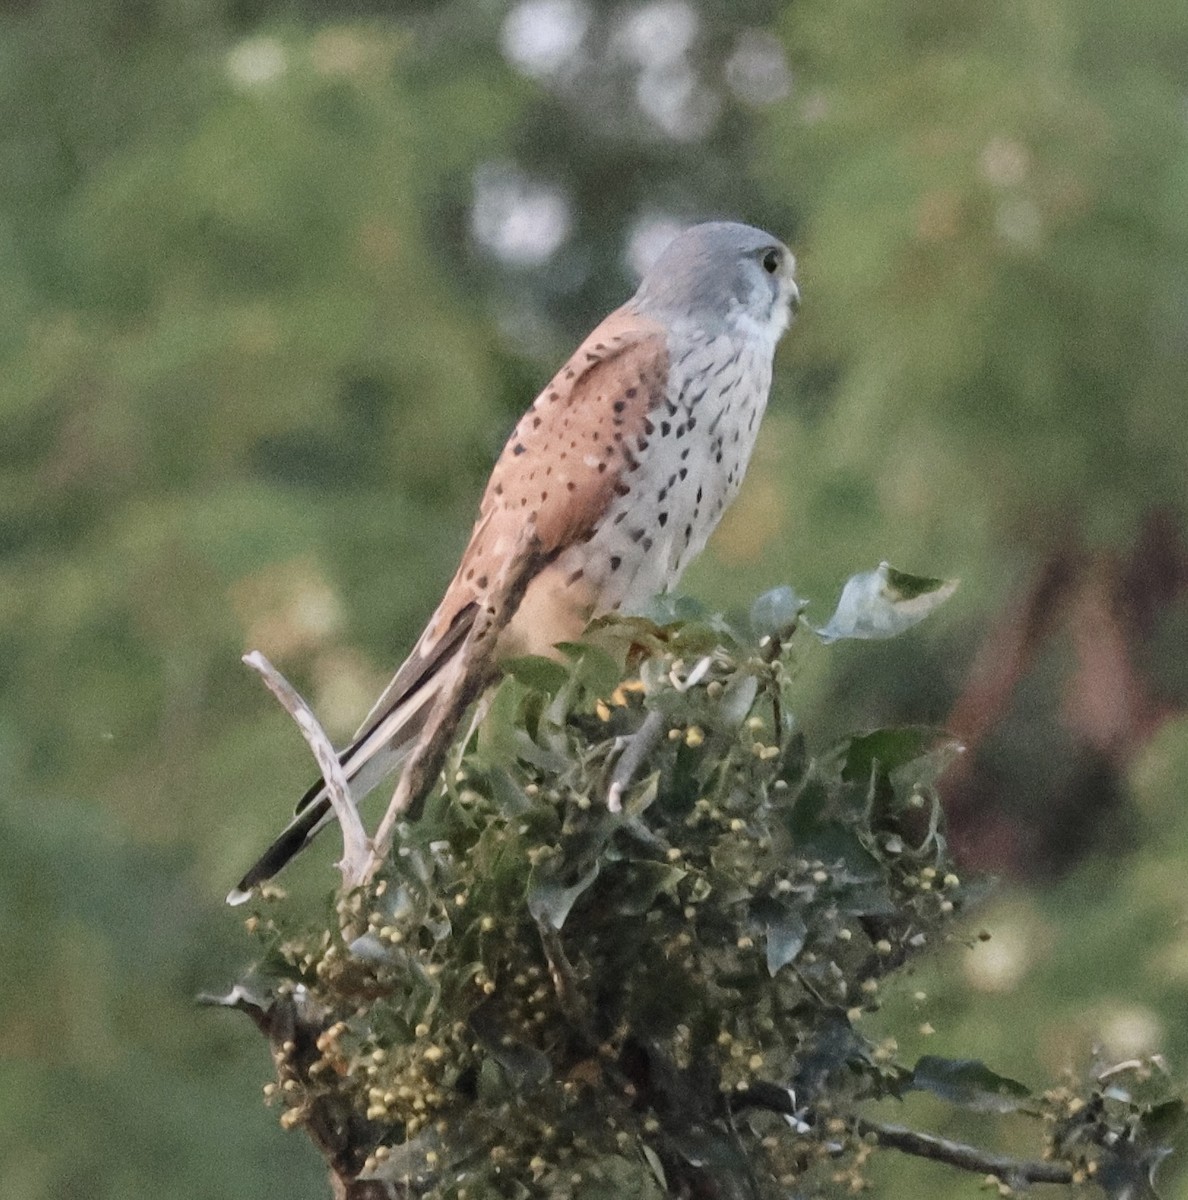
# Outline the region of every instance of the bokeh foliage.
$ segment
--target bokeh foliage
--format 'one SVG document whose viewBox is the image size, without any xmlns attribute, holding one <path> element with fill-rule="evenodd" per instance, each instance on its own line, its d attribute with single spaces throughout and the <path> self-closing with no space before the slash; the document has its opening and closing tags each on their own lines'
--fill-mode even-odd
<svg viewBox="0 0 1188 1200">
<path fill-rule="evenodd" d="M 500 50 L 505 5 L 31 0 L 0 12 L 0 748 L 4 787 L 0 927 L 8 962 L 0 1014 L 2 1195 L 321 1195 L 317 1162 L 299 1155 L 244 1086 L 260 1056 L 249 1033 L 192 1011 L 191 996 L 232 971 L 241 943 L 218 900 L 307 780 L 303 754 L 236 657 L 256 645 L 285 667 L 335 732 L 348 733 L 417 631 L 460 549 L 484 474 L 512 420 L 577 336 L 631 288 L 622 239 L 639 215 L 738 215 L 785 233 L 801 257 L 805 310 L 782 355 L 772 406 L 748 487 L 688 587 L 725 606 L 787 579 L 819 601 L 856 567 L 883 558 L 966 580 L 951 608 L 924 636 L 804 658 L 802 716 L 819 736 L 896 719 L 942 724 L 991 616 L 1055 546 L 1125 554 L 1151 504 L 1166 502 L 1183 528 L 1182 385 L 1188 342 L 1185 87 L 1188 17 L 1178 4 L 827 5 L 700 0 L 688 61 L 722 105 L 715 123 L 694 137 L 670 137 L 639 114 L 635 65 L 613 49 L 627 5 L 597 3 L 576 66 L 543 79 L 514 70 Z M 1101 1039 L 1184 1062 L 1180 796 L 1184 792 L 1183 720 L 1113 764 L 1115 786 L 1131 801 L 1125 851 L 1116 839 L 1054 892 L 1003 900 L 1000 938 L 937 963 L 926 1017 L 951 1044 L 1023 1075 L 1036 1058 L 1057 1070 Z M 1078 749 L 1054 714 L 1071 649 L 1059 639 L 1044 656 L 994 757 L 994 797 L 1026 829 L 1075 771 Z M 468 223 L 476 170 L 511 161 L 570 196 L 572 233 L 548 263 L 515 267 L 483 251 Z M 723 83 L 739 38 L 771 34 L 792 70 L 788 94 L 757 105 Z M 1141 631 L 1159 704 L 1174 710 L 1188 694 L 1182 600 Z M 295 877 L 294 889 L 325 887 L 325 858 Z M 1011 937 L 1052 953 L 1010 958 Z M 985 988 L 1007 1015 L 985 1019 Z"/>
</svg>

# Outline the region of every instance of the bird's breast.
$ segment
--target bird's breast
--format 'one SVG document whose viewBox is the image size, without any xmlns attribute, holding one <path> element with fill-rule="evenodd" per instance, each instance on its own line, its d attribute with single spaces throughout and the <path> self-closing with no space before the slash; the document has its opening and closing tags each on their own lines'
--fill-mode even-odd
<svg viewBox="0 0 1188 1200">
<path fill-rule="evenodd" d="M 638 607 L 677 584 L 685 568 L 702 549 L 741 486 L 766 405 L 771 377 L 771 350 L 753 339 L 717 338 L 687 338 L 670 345 L 670 379 L 665 397 L 652 411 L 613 502 L 587 542 L 567 550 L 558 564 L 562 577 L 584 588 L 593 614 Z"/>
</svg>

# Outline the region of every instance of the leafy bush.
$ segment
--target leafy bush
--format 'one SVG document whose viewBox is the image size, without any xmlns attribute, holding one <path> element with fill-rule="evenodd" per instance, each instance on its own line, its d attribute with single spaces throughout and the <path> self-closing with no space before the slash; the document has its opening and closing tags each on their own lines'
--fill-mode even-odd
<svg viewBox="0 0 1188 1200">
<path fill-rule="evenodd" d="M 992 1175 L 1003 1183 L 1098 1181 L 1110 1197 L 1141 1195 L 1180 1109 L 1145 1062 L 1039 1096 L 977 1062 L 924 1057 L 911 1066 L 862 1030 L 896 972 L 935 942 L 977 893 L 960 880 L 947 853 L 936 780 L 957 748 L 935 729 L 885 729 L 853 736 L 819 754 L 809 753 L 792 708 L 794 645 L 805 636 L 800 602 L 784 588 L 760 598 L 746 622 L 705 615 L 683 601 L 653 618 L 604 621 L 556 661 L 517 659 L 418 822 L 407 825 L 385 872 L 370 887 L 336 899 L 327 925 L 301 922 L 274 887 L 247 925 L 266 947 L 260 967 L 222 1002 L 247 1009 L 272 1039 L 279 1076 L 265 1091 L 282 1105 L 281 1124 L 309 1130 L 347 1195 L 486 1196 L 786 1196 L 792 1188 L 863 1187 L 865 1164 L 878 1144 Z M 1041 1125 L 1044 1158 L 1024 1163 L 868 1119 L 859 1105 L 915 1090 L 985 1113 L 1024 1113 Z M 885 635 L 923 615 L 950 587 L 883 569 L 853 579 L 823 637 Z"/>
</svg>

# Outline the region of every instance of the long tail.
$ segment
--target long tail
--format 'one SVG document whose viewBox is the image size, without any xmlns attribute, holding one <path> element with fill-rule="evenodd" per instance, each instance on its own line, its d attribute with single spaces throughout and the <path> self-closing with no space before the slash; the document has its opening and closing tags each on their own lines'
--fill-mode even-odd
<svg viewBox="0 0 1188 1200">
<path fill-rule="evenodd" d="M 401 765 L 421 731 L 442 681 L 441 668 L 462 649 L 478 608 L 472 602 L 456 613 L 443 633 L 433 636 L 431 625 L 374 706 L 351 745 L 338 755 L 356 803 Z M 248 899 L 252 889 L 275 875 L 317 835 L 334 818 L 324 783 L 320 780 L 310 787 L 296 806 L 296 816 L 252 866 L 226 898 L 228 904 L 239 905 Z"/>
<path fill-rule="evenodd" d="M 410 751 L 423 725 L 436 689 L 426 686 L 368 728 L 338 756 L 350 785 L 352 798 L 356 803 L 398 768 Z M 324 782 L 320 779 L 306 791 L 296 808 L 296 815 L 248 870 L 226 897 L 228 905 L 239 905 L 249 899 L 252 890 L 278 873 L 327 825 L 333 823 L 334 815 Z"/>
</svg>

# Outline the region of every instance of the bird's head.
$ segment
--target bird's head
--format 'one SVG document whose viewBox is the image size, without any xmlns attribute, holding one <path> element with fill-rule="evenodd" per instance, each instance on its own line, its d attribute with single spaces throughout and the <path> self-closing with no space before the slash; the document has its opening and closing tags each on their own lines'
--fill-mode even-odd
<svg viewBox="0 0 1188 1200">
<path fill-rule="evenodd" d="M 795 257 L 780 240 L 757 228 L 732 222 L 713 222 L 692 226 L 673 239 L 645 275 L 631 303 L 641 312 L 671 324 L 693 323 L 711 332 L 736 330 L 776 342 L 787 328 L 799 304 L 799 291 L 795 279 Z"/>
</svg>

